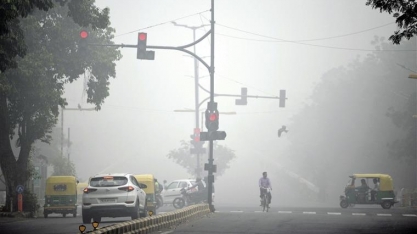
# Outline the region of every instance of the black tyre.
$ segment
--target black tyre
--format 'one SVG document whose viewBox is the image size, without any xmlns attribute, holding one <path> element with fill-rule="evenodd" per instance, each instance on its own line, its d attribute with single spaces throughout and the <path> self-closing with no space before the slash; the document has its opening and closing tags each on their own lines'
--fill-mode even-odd
<svg viewBox="0 0 417 234">
<path fill-rule="evenodd" d="M 381 205 L 382 208 L 385 209 L 390 209 L 392 205 L 391 201 L 383 201 Z"/>
<path fill-rule="evenodd" d="M 66 213 L 63 213 L 63 217 L 65 218 L 66 217 Z"/>
<path fill-rule="evenodd" d="M 91 216 L 88 212 L 83 210 L 82 212 L 82 216 L 83 224 L 90 224 L 91 222 Z"/>
<path fill-rule="evenodd" d="M 182 197 L 178 197 L 173 200 L 173 204 L 174 208 L 179 209 L 183 208 L 185 205 L 185 201 Z"/>
<path fill-rule="evenodd" d="M 140 212 L 139 214 L 141 218 L 144 218 L 148 216 L 147 205 L 145 201 L 145 205 L 143 210 L 141 211 L 139 208 Z"/>
<path fill-rule="evenodd" d="M 76 217 L 77 214 L 75 210 L 73 213 L 73 217 Z"/>
<path fill-rule="evenodd" d="M 342 200 L 341 202 L 340 200 L 340 207 L 342 208 L 346 208 L 350 205 L 349 204 L 346 200 Z"/>
<path fill-rule="evenodd" d="M 140 217 L 139 201 L 137 199 L 136 204 L 133 210 L 132 211 L 131 218 L 132 220 L 137 219 Z"/>
<path fill-rule="evenodd" d="M 44 212 L 44 218 L 48 218 L 48 213 Z"/>
</svg>

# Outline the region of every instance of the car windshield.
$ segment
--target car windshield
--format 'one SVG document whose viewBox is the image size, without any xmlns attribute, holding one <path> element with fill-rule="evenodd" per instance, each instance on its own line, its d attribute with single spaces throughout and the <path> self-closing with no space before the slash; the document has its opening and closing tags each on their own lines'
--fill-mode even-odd
<svg viewBox="0 0 417 234">
<path fill-rule="evenodd" d="M 106 176 L 102 177 L 96 177 L 91 179 L 90 182 L 90 186 L 95 187 L 110 187 L 121 186 L 127 184 L 128 180 L 126 177 L 120 176 Z"/>
</svg>

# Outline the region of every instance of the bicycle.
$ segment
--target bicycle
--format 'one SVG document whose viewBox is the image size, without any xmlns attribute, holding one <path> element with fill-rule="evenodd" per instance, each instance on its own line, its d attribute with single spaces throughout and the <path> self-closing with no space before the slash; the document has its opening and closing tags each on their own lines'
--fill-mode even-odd
<svg viewBox="0 0 417 234">
<path fill-rule="evenodd" d="M 263 194 L 261 203 L 263 208 L 263 212 L 265 212 L 265 209 L 267 213 L 268 212 L 270 207 L 269 208 L 268 197 L 269 192 L 270 194 L 271 188 L 265 188 L 266 190 Z"/>
</svg>

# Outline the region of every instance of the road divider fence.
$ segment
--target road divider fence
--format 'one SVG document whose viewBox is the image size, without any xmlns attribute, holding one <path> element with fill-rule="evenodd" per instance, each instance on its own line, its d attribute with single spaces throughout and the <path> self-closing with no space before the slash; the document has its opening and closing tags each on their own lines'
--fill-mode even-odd
<svg viewBox="0 0 417 234">
<path fill-rule="evenodd" d="M 154 232 L 165 228 L 169 228 L 176 225 L 182 223 L 191 218 L 195 218 L 207 215 L 210 211 L 208 204 L 197 204 L 185 208 L 170 212 L 147 217 L 134 220 L 128 221 L 113 225 L 96 229 L 95 230 L 83 233 L 104 234 L 142 234 Z"/>
</svg>

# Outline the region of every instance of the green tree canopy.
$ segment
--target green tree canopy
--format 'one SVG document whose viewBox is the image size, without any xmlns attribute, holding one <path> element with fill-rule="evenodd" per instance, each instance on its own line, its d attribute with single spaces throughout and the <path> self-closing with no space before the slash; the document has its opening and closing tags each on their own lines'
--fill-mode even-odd
<svg viewBox="0 0 417 234">
<path fill-rule="evenodd" d="M 373 8 L 378 9 L 382 12 L 385 11 L 390 14 L 395 13 L 392 15 L 396 18 L 396 22 L 400 30 L 395 31 L 393 35 L 388 38 L 395 44 L 399 44 L 403 38 L 409 39 L 417 34 L 417 3 L 413 0 L 409 1 L 403 0 L 367 0 L 366 5 L 370 5 Z"/>
<path fill-rule="evenodd" d="M 0 74 L 0 165 L 6 180 L 8 192 L 14 192 L 13 188 L 19 183 L 25 182 L 28 178 L 27 170 L 29 153 L 34 142 L 38 140 L 48 142 L 52 139 L 49 134 L 52 128 L 56 123 L 59 112 L 58 107 L 66 105 L 66 101 L 62 97 L 64 90 L 64 84 L 74 81 L 87 70 L 89 75 L 87 91 L 87 102 L 94 104 L 98 111 L 109 93 L 109 79 L 115 76 L 115 62 L 121 58 L 120 52 L 114 47 L 91 47 L 81 48 L 78 42 L 80 29 L 86 29 L 90 32 L 89 41 L 95 44 L 111 44 L 114 31 L 109 25 L 109 9 L 99 11 L 94 5 L 94 1 L 88 0 L 79 1 L 62 1 L 47 11 L 35 10 L 25 18 L 20 18 L 19 26 L 24 33 L 25 42 L 27 49 L 25 57 L 16 57 L 17 68 L 7 70 Z M 17 132 L 17 145 L 20 149 L 18 156 L 13 154 L 9 137 L 14 137 Z"/>
<path fill-rule="evenodd" d="M 197 160 L 196 155 L 190 155 L 190 144 L 183 140 L 179 143 L 181 144 L 180 148 L 172 150 L 168 153 L 167 157 L 172 160 L 179 165 L 186 169 L 189 174 L 196 177 L 198 174 L 202 175 L 204 170 L 204 165 L 206 162 L 207 156 L 206 154 L 200 155 L 200 163 L 199 167 L 201 171 L 197 172 Z M 232 150 L 226 146 L 219 145 L 217 142 L 214 142 L 214 152 L 213 154 L 214 162 L 217 166 L 217 172 L 213 175 L 218 176 L 223 175 L 226 170 L 230 167 L 231 162 L 236 156 L 233 150 Z"/>
</svg>

